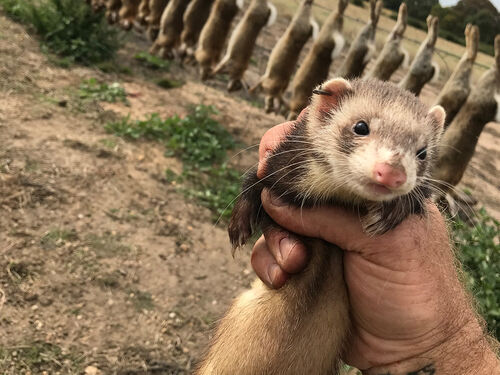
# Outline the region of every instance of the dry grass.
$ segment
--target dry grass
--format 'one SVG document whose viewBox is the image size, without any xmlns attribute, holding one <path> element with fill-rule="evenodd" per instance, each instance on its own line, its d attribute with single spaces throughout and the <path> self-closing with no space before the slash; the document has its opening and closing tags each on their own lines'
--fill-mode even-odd
<svg viewBox="0 0 500 375">
<path fill-rule="evenodd" d="M 466 49 L 464 47 L 444 39 L 439 38 L 437 43 L 435 55 L 435 61 L 439 63 L 441 68 L 442 78 L 448 78 Z M 353 40 L 362 25 L 366 23 L 369 18 L 369 8 L 367 4 L 363 9 L 350 3 L 345 13 L 344 34 L 348 40 Z M 404 48 L 409 51 L 412 58 L 415 56 L 421 42 L 425 39 L 426 35 L 425 31 L 408 26 L 403 43 Z M 391 11 L 385 9 L 379 21 L 379 26 L 376 38 L 377 48 L 381 48 L 388 34 L 395 24 L 395 21 L 389 17 Z M 327 0 L 316 0 L 313 12 L 317 20 L 321 23 L 325 20 L 329 12 L 328 9 L 336 9 L 337 5 L 337 1 Z M 489 67 L 493 65 L 494 57 L 479 52 L 473 72 L 473 79 L 477 80 Z M 297 8 L 300 0 L 274 0 L 282 14 L 287 14 L 291 15 Z"/>
</svg>

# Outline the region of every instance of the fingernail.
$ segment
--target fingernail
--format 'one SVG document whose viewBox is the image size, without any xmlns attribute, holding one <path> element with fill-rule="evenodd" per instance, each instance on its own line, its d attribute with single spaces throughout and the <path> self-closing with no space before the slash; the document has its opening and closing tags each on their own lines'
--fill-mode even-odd
<svg viewBox="0 0 500 375">
<path fill-rule="evenodd" d="M 279 243 L 279 249 L 281 256 L 283 262 L 286 262 L 292 251 L 295 246 L 296 246 L 297 242 L 296 240 L 289 237 L 284 237 L 286 238 L 281 239 Z"/>
<path fill-rule="evenodd" d="M 272 286 L 275 286 L 277 281 L 278 275 L 278 274 L 280 271 L 280 267 L 276 264 L 271 264 L 267 269 L 268 278 Z"/>
</svg>

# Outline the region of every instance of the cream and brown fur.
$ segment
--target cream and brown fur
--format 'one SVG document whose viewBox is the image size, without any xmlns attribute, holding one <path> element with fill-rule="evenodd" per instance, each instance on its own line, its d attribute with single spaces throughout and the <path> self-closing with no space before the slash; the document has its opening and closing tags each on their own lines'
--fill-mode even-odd
<svg viewBox="0 0 500 375">
<path fill-rule="evenodd" d="M 389 80 L 392 75 L 403 63 L 407 54 L 402 48 L 401 44 L 407 25 L 408 12 L 406 2 L 400 5 L 397 22 L 387 39 L 381 52 L 377 58 L 373 66 L 364 77 L 369 78 L 375 78 L 385 81 Z"/>
<path fill-rule="evenodd" d="M 274 111 L 278 114 L 281 105 L 286 104 L 284 100 L 283 96 L 297 63 L 301 51 L 306 43 L 313 34 L 314 29 L 313 22 L 311 15 L 313 0 L 302 0 L 301 4 L 290 24 L 271 52 L 265 72 L 256 86 L 249 91 L 253 91 L 260 87 L 262 88 L 265 94 L 265 109 L 267 113 Z M 276 108 L 274 103 L 277 98 L 279 104 Z"/>
<path fill-rule="evenodd" d="M 170 0 L 151 0 L 149 5 L 150 9 L 150 13 L 146 19 L 148 26 L 147 34 L 150 41 L 154 42 L 158 36 L 161 18 L 164 11 L 169 1 Z"/>
<path fill-rule="evenodd" d="M 183 26 L 183 16 L 190 1 L 191 0 L 170 0 L 163 13 L 160 22 L 160 27 L 158 36 L 150 50 L 150 54 L 160 54 L 161 57 L 166 58 L 173 58 L 172 50 L 179 45 Z"/>
<path fill-rule="evenodd" d="M 483 75 L 478 83 L 472 90 L 465 103 L 459 111 L 445 132 L 441 145 L 435 172 L 433 178 L 443 182 L 441 188 L 446 192 L 459 183 L 473 155 L 480 135 L 485 125 L 497 118 L 500 108 L 500 34 L 495 37 L 495 65 Z"/>
<path fill-rule="evenodd" d="M 344 37 L 342 36 L 343 22 L 343 15 L 349 3 L 349 0 L 339 0 L 337 6 L 337 10 L 331 13 L 323 25 L 319 34 L 318 38 L 315 42 L 297 71 L 292 82 L 292 97 L 290 103 L 290 111 L 288 117 L 289 120 L 294 120 L 298 115 L 307 105 L 313 89 L 328 78 L 330 66 L 333 60 L 339 56 L 345 43 Z"/>
<path fill-rule="evenodd" d="M 230 30 L 231 24 L 239 9 L 239 5 L 237 0 L 216 0 L 212 8 L 208 19 L 201 32 L 197 48 L 195 54 L 195 58 L 199 65 L 200 73 L 202 81 L 210 77 L 213 69 L 219 60 L 225 43 Z"/>
<path fill-rule="evenodd" d="M 403 88 L 412 92 L 418 96 L 425 85 L 427 83 L 436 75 L 436 68 L 433 64 L 432 59 L 436 42 L 438 37 L 439 21 L 438 17 L 436 17 L 429 15 L 427 19 L 428 30 L 428 34 L 425 40 L 423 41 L 409 70 L 399 85 Z"/>
<path fill-rule="evenodd" d="M 94 12 L 97 12 L 105 8 L 106 6 L 106 0 L 88 0 L 87 2 L 92 8 Z"/>
<path fill-rule="evenodd" d="M 445 108 L 447 115 L 445 129 L 452 122 L 456 115 L 467 99 L 470 92 L 470 80 L 472 71 L 478 50 L 479 42 L 479 27 L 468 24 L 465 30 L 466 50 L 451 76 L 437 98 L 436 103 Z"/>
<path fill-rule="evenodd" d="M 210 14 L 210 11 L 213 4 L 214 0 L 192 0 L 188 6 L 184 14 L 183 21 L 184 26 L 181 35 L 181 44 L 178 51 L 179 56 L 184 59 L 185 58 L 191 59 L 194 57 L 195 47 L 202 29 L 206 22 Z"/>
<path fill-rule="evenodd" d="M 139 6 L 137 16 L 134 22 L 134 26 L 138 31 L 142 32 L 147 26 L 147 17 L 149 16 L 150 12 L 150 0 L 142 0 Z"/>
<path fill-rule="evenodd" d="M 125 30 L 131 30 L 134 21 L 138 15 L 139 7 L 141 0 L 122 0 L 122 5 L 118 15 L 119 19 L 119 25 Z"/>
<path fill-rule="evenodd" d="M 265 177 L 258 179 L 255 169 L 248 175 L 243 185 L 243 190 L 235 206 L 229 226 L 229 235 L 234 248 L 241 246 L 260 228 L 264 232 L 281 230 L 262 209 L 260 197 L 263 188 L 268 188 L 285 202 L 298 207 L 309 207 L 320 205 L 341 204 L 361 214 L 365 230 L 374 234 L 383 233 L 393 228 L 411 214 L 425 215 L 424 199 L 431 194 L 424 178 L 429 174 L 442 130 L 445 114 L 440 106 L 429 110 L 411 94 L 392 84 L 374 80 L 357 80 L 349 82 L 342 79 L 334 79 L 319 87 L 305 115 L 297 122 L 289 135 L 267 159 Z M 208 352 L 195 373 L 199 375 L 254 375 L 271 374 L 275 375 L 336 374 L 350 333 L 349 303 L 343 278 L 342 250 L 321 240 L 301 238 L 310 252 L 311 260 L 304 272 L 291 278 L 282 289 L 272 290 L 257 280 L 250 290 L 239 296 L 218 326 Z M 383 199 L 371 193 L 366 179 L 371 179 L 370 163 L 380 159 L 406 170 L 409 179 L 400 190 Z M 353 132 L 353 124 L 362 119 L 369 124 L 372 136 L 361 137 Z M 417 154 L 422 147 L 428 147 L 427 160 L 419 160 Z"/>
<path fill-rule="evenodd" d="M 382 1 L 370 0 L 370 20 L 361 30 L 354 41 L 351 45 L 346 57 L 336 74 L 338 77 L 342 77 L 346 79 L 351 79 L 359 77 L 362 75 L 365 68 L 374 54 L 375 48 L 375 38 L 377 26 L 379 20 L 383 5 Z"/>
<path fill-rule="evenodd" d="M 119 18 L 118 14 L 122 6 L 122 1 L 120 0 L 107 0 L 106 5 L 106 10 L 105 15 L 108 22 L 108 23 L 113 24 L 117 22 Z"/>
<path fill-rule="evenodd" d="M 243 86 L 242 82 L 243 76 L 248 67 L 258 36 L 262 29 L 272 21 L 276 19 L 277 11 L 275 7 L 266 0 L 252 0 L 244 15 L 235 28 L 229 40 L 228 47 L 226 53 L 212 73 L 217 74 L 221 72 L 228 72 L 230 79 L 228 86 L 228 91 L 238 90 Z"/>
</svg>

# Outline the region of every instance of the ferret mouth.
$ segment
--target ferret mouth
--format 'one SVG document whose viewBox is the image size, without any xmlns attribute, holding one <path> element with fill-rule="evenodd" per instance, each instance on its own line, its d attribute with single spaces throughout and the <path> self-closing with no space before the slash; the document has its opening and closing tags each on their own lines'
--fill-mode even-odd
<svg viewBox="0 0 500 375">
<path fill-rule="evenodd" d="M 394 191 L 384 185 L 372 182 L 371 182 L 366 185 L 371 194 L 372 193 L 379 196 L 383 196 L 390 195 L 394 194 Z"/>
</svg>

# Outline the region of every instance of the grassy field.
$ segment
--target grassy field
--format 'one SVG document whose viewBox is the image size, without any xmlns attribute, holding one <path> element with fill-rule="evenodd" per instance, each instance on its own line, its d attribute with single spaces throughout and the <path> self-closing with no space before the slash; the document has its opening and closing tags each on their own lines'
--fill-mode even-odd
<svg viewBox="0 0 500 375">
<path fill-rule="evenodd" d="M 441 69 L 442 79 L 448 78 L 458 62 L 465 50 L 465 47 L 451 42 L 439 37 L 436 47 L 434 60 L 440 64 Z M 369 6 L 367 5 L 363 8 L 350 4 L 345 12 L 344 34 L 349 41 L 353 40 L 360 28 L 369 18 Z M 405 35 L 405 39 L 403 43 L 404 48 L 409 51 L 412 58 L 415 56 L 421 42 L 425 39 L 426 35 L 425 31 L 408 26 Z M 377 47 L 381 48 L 388 34 L 395 24 L 395 21 L 389 17 L 392 11 L 384 10 L 379 22 L 376 39 Z M 337 9 L 337 1 L 327 0 L 316 0 L 313 12 L 317 20 L 322 23 L 329 13 L 328 9 Z M 473 79 L 477 80 L 489 67 L 493 65 L 494 57 L 479 52 L 473 74 Z M 274 0 L 282 14 L 293 14 L 297 8 L 300 0 Z"/>
</svg>

